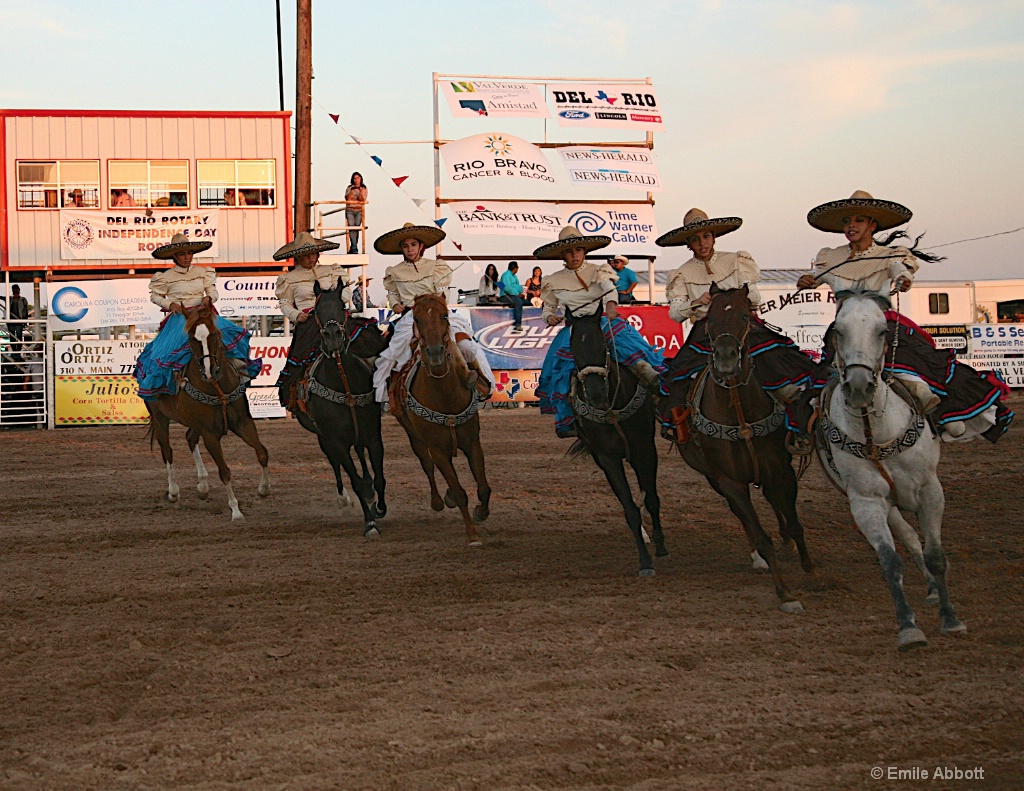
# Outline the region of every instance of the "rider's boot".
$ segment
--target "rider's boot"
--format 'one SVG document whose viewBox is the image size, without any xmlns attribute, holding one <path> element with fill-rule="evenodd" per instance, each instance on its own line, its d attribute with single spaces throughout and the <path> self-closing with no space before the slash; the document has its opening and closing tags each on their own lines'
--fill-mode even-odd
<svg viewBox="0 0 1024 791">
<path fill-rule="evenodd" d="M 640 360 L 629 366 L 630 369 L 648 389 L 653 389 L 657 394 L 660 386 L 660 377 L 658 373 L 650 363 L 645 360 Z"/>
<path fill-rule="evenodd" d="M 953 438 L 958 438 L 964 435 L 966 431 L 966 426 L 964 421 L 953 421 L 942 425 L 942 430 Z"/>
<path fill-rule="evenodd" d="M 481 398 L 489 398 L 492 392 L 492 384 L 483 373 L 477 360 L 477 353 L 475 345 L 471 340 L 463 339 L 458 341 L 458 347 L 467 365 L 469 374 L 464 383 L 468 390 L 475 390 Z"/>
<path fill-rule="evenodd" d="M 788 448 L 793 455 L 802 456 L 808 455 L 813 449 L 813 438 L 809 431 L 810 420 L 814 410 L 812 402 L 815 395 L 814 391 L 809 388 L 805 390 L 796 385 L 788 384 L 774 391 L 773 395 L 782 403 L 786 405 L 790 425 L 790 437 L 787 443 Z"/>
<path fill-rule="evenodd" d="M 940 398 L 932 392 L 928 385 L 921 381 L 914 379 L 910 380 L 906 379 L 901 379 L 901 381 L 906 387 L 920 407 L 922 414 L 927 415 L 936 409 L 940 402 Z"/>
</svg>

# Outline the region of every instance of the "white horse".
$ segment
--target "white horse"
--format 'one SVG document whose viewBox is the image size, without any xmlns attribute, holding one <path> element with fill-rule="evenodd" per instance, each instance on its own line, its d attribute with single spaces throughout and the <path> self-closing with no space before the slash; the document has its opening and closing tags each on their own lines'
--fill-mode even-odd
<svg viewBox="0 0 1024 791">
<path fill-rule="evenodd" d="M 819 442 L 818 455 L 824 470 L 849 497 L 852 515 L 857 525 L 877 553 L 884 576 L 894 601 L 899 629 L 898 646 L 901 651 L 927 645 L 925 634 L 916 626 L 915 617 L 903 591 L 903 564 L 894 547 L 893 532 L 898 536 L 914 557 L 928 582 L 929 603 L 939 602 L 942 634 L 966 632 L 966 626 L 956 617 L 945 580 L 947 565 L 940 538 L 945 496 L 937 475 L 941 443 L 925 418 L 894 391 L 892 382 L 887 382 L 883 374 L 889 332 L 883 309 L 885 299 L 871 293 L 854 293 L 843 300 L 835 321 L 835 359 L 838 372 L 822 394 L 821 426 L 826 441 Z M 916 513 L 925 542 L 923 552 L 917 534 L 899 511 Z"/>
</svg>

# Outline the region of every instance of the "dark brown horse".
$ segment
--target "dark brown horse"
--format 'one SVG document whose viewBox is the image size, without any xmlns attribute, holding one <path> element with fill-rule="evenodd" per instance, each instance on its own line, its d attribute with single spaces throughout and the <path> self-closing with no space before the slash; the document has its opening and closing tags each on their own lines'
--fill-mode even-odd
<svg viewBox="0 0 1024 791">
<path fill-rule="evenodd" d="M 791 465 L 791 455 L 785 445 L 784 409 L 768 394 L 751 374 L 753 364 L 747 342 L 751 319 L 747 285 L 735 290 L 721 291 L 712 284 L 707 326 L 712 346 L 709 364 L 690 393 L 690 437 L 679 449 L 688 466 L 705 475 L 712 487 L 727 500 L 730 508 L 742 523 L 750 545 L 767 562 L 784 612 L 800 612 L 803 608 L 786 587 L 781 575 L 772 541 L 762 527 L 750 498 L 750 484 L 760 487 L 775 513 L 783 540 L 795 542 L 804 572 L 811 573 L 815 570 L 806 548 L 802 526 L 796 512 L 797 479 Z"/>
<path fill-rule="evenodd" d="M 225 352 L 212 308 L 205 303 L 187 311 L 185 325 L 192 357 L 179 376 L 179 389 L 175 395 L 162 395 L 155 401 L 146 401 L 150 416 L 150 437 L 159 443 L 168 474 L 168 501 L 177 502 L 180 490 L 174 476 L 173 455 L 169 437 L 169 428 L 172 421 L 187 426 L 186 438 L 196 464 L 198 482 L 197 489 L 201 499 L 206 499 L 209 491 L 208 476 L 198 448 L 200 437 L 218 468 L 220 479 L 225 484 L 233 520 L 243 520 L 231 483 L 231 472 L 224 458 L 220 441 L 230 430 L 254 449 L 262 469 L 258 492 L 261 497 L 269 496 L 268 452 L 259 439 L 255 424 L 250 414 L 243 381 Z"/>
<path fill-rule="evenodd" d="M 475 521 L 484 521 L 489 514 L 490 487 L 486 479 L 484 458 L 479 436 L 478 395 L 465 384 L 471 379 L 465 362 L 451 337 L 448 305 L 440 295 L 425 295 L 415 298 L 413 309 L 415 347 L 410 371 L 404 381 L 397 375 L 391 380 L 395 415 L 408 434 L 411 445 L 427 477 L 430 488 L 432 510 L 441 511 L 445 506 L 458 507 L 463 517 L 469 546 L 481 546 Z M 479 503 L 470 517 L 467 493 L 459 481 L 453 462 L 459 448 L 465 454 L 476 483 Z M 435 467 L 439 469 L 449 487 L 443 499 L 440 495 L 435 480 Z"/>
</svg>

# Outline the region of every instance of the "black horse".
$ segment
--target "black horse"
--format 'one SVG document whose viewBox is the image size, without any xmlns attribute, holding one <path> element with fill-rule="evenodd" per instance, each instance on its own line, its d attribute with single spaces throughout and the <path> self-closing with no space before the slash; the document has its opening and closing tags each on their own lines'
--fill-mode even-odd
<svg viewBox="0 0 1024 791">
<path fill-rule="evenodd" d="M 619 364 L 602 329 L 600 312 L 587 316 L 573 316 L 567 309 L 566 320 L 570 328 L 570 347 L 576 366 L 570 392 L 578 438 L 570 453 L 574 455 L 589 452 L 603 472 L 624 510 L 627 523 L 635 539 L 640 559 L 640 576 L 653 576 L 655 571 L 643 537 L 641 511 L 634 502 L 623 462 L 627 460 L 632 467 L 644 496 L 644 506 L 650 517 L 657 557 L 667 556 L 660 518 L 660 501 L 657 491 L 657 454 L 654 437 L 655 413 L 652 397 L 629 368 Z"/>
<path fill-rule="evenodd" d="M 296 410 L 296 416 L 302 426 L 314 433 L 335 474 L 339 501 L 344 506 L 352 505 L 341 478 L 341 468 L 345 469 L 363 512 L 365 537 L 380 537 L 375 520 L 387 514 L 380 405 L 374 400 L 371 365 L 365 361 L 379 354 L 386 346 L 386 341 L 373 322 L 351 319 L 341 296 L 341 283 L 336 290 L 322 290 L 317 282 L 313 287 L 317 299 L 314 317 L 320 329 L 321 351 L 310 369 L 306 411 Z M 357 471 L 351 453 L 353 447 L 361 467 L 361 474 Z M 368 470 L 367 454 L 373 471 Z"/>
<path fill-rule="evenodd" d="M 743 525 L 750 545 L 767 562 L 784 612 L 799 612 L 803 608 L 786 587 L 779 570 L 772 541 L 762 527 L 750 498 L 750 484 L 760 487 L 775 512 L 784 542 L 795 541 L 804 571 L 810 573 L 815 570 L 805 545 L 803 529 L 796 512 L 797 479 L 791 465 L 791 455 L 786 446 L 783 408 L 761 386 L 752 374 L 753 363 L 747 341 L 751 320 L 748 287 L 720 291 L 714 283 L 711 288 L 712 299 L 707 316 L 707 327 L 712 347 L 709 364 L 688 395 L 690 437 L 678 447 L 688 465 L 705 476 L 715 491 L 726 499 L 730 508 Z"/>
</svg>

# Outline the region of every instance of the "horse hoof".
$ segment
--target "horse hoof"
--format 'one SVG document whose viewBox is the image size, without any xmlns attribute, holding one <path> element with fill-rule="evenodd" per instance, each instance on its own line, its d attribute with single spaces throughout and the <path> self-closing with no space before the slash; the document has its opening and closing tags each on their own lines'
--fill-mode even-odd
<svg viewBox="0 0 1024 791">
<path fill-rule="evenodd" d="M 489 514 L 489 509 L 479 506 L 474 508 L 473 514 L 473 518 L 475 522 L 479 523 L 484 522 L 488 518 Z"/>
<path fill-rule="evenodd" d="M 654 568 L 642 568 L 639 572 L 639 576 L 644 577 L 651 577 L 656 576 L 656 572 Z"/>
<path fill-rule="evenodd" d="M 468 543 L 468 546 L 472 548 L 478 548 L 483 546 L 483 542 L 481 540 L 477 539 Z"/>
<path fill-rule="evenodd" d="M 258 488 L 258 495 L 262 498 L 267 498 L 270 494 L 270 486 L 262 487 L 262 486 Z"/>
<path fill-rule="evenodd" d="M 352 499 L 350 494 L 346 491 L 343 495 L 338 495 L 338 500 L 339 506 L 343 508 L 347 508 L 352 507 L 353 503 Z"/>
<path fill-rule="evenodd" d="M 386 504 L 378 501 L 374 506 L 374 512 L 376 517 L 381 518 L 385 516 L 387 512 L 387 508 Z"/>
<path fill-rule="evenodd" d="M 209 495 L 209 487 L 204 489 L 200 488 L 197 489 L 197 495 L 199 499 L 204 501 L 208 499 Z"/>
<path fill-rule="evenodd" d="M 670 554 L 666 547 L 662 546 L 658 546 L 656 549 L 656 557 L 668 557 Z"/>
<path fill-rule="evenodd" d="M 376 526 L 374 526 L 364 531 L 364 538 L 375 540 L 380 538 L 380 533 Z"/>
<path fill-rule="evenodd" d="M 179 493 L 167 493 L 167 500 L 172 503 L 176 503 L 179 499 Z"/>
<path fill-rule="evenodd" d="M 940 628 L 940 634 L 947 635 L 966 634 L 968 630 L 966 624 L 957 620 L 950 626 L 942 625 Z"/>
<path fill-rule="evenodd" d="M 783 613 L 792 614 L 799 614 L 804 612 L 804 609 L 799 601 L 789 601 L 781 603 L 780 608 Z"/>
<path fill-rule="evenodd" d="M 453 498 L 450 491 L 445 493 L 443 500 L 445 506 L 450 509 L 453 509 L 457 507 L 457 504 Z"/>
<path fill-rule="evenodd" d="M 752 569 L 756 571 L 769 571 L 770 569 L 769 565 L 761 555 L 756 550 L 751 553 Z"/>
<path fill-rule="evenodd" d="M 929 605 L 938 605 L 940 602 L 940 597 L 937 589 L 933 589 L 929 591 L 927 596 L 924 602 Z"/>
<path fill-rule="evenodd" d="M 439 497 L 437 498 L 431 498 L 431 507 L 433 511 L 438 512 L 443 511 L 445 506 L 443 500 Z"/>
<path fill-rule="evenodd" d="M 900 631 L 898 639 L 898 649 L 902 652 L 921 647 L 926 647 L 928 642 L 922 630 L 916 627 L 908 627 Z"/>
<path fill-rule="evenodd" d="M 232 515 L 232 522 L 241 522 L 245 520 L 244 515 L 240 512 Z"/>
</svg>

